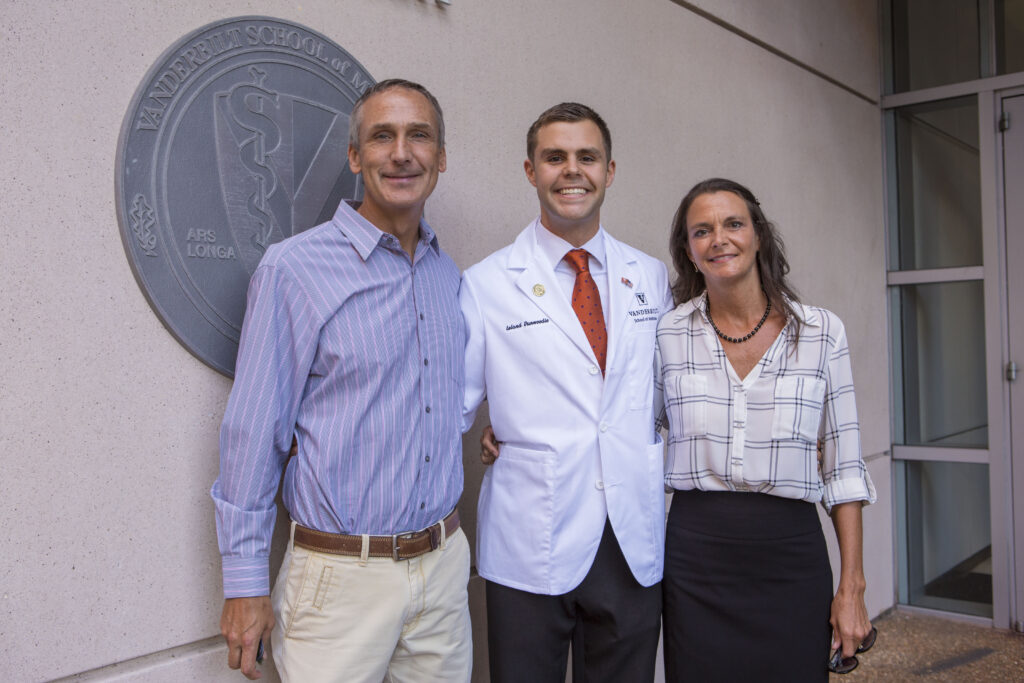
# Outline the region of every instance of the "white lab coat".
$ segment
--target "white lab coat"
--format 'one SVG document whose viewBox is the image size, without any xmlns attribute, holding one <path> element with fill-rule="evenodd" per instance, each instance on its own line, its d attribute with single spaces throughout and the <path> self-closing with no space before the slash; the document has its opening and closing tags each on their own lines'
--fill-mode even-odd
<svg viewBox="0 0 1024 683">
<path fill-rule="evenodd" d="M 560 595 L 573 589 L 584 579 L 595 557 L 607 517 L 610 521 L 631 571 L 641 585 L 650 586 L 662 578 L 665 516 L 663 442 L 654 429 L 653 386 L 655 334 L 659 316 L 672 309 L 666 266 L 659 261 L 605 234 L 608 297 L 606 322 L 609 338 L 605 377 L 565 292 L 559 287 L 552 265 L 537 248 L 535 231 L 542 228 L 536 220 L 510 244 L 464 272 L 460 298 L 467 329 L 464 430 L 471 428 L 477 408 L 485 398 L 489 401 L 490 421 L 501 444 L 499 459 L 485 473 L 478 504 L 477 565 L 480 575 L 499 584 L 539 594 Z"/>
</svg>

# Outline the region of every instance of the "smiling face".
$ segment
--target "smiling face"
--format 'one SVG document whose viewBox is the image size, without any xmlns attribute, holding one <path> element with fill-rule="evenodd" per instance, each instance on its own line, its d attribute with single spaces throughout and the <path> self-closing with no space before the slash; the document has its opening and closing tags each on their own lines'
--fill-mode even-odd
<svg viewBox="0 0 1024 683">
<path fill-rule="evenodd" d="M 391 226 L 419 221 L 427 198 L 435 187 L 439 173 L 446 169 L 446 155 L 440 140 L 439 126 L 432 106 L 422 94 L 405 88 L 396 87 L 372 96 L 363 103 L 358 133 L 358 147 L 350 145 L 348 153 L 350 167 L 353 173 L 362 173 L 365 196 L 359 212 L 382 230 L 390 231 Z"/>
<path fill-rule="evenodd" d="M 536 188 L 540 202 L 541 222 L 547 229 L 576 246 L 582 245 L 596 233 L 600 225 L 600 208 L 603 202 L 606 188 L 611 185 L 614 177 L 615 165 L 608 157 L 600 130 L 592 120 L 572 122 L 557 121 L 542 126 L 537 132 L 537 140 L 532 159 L 525 160 L 524 167 L 530 183 Z"/>
<path fill-rule="evenodd" d="M 687 254 L 704 276 L 709 286 L 746 282 L 750 278 L 759 283 L 757 267 L 757 252 L 760 245 L 746 202 L 733 192 L 720 191 L 700 195 L 694 199 L 686 214 L 687 244 Z"/>
</svg>

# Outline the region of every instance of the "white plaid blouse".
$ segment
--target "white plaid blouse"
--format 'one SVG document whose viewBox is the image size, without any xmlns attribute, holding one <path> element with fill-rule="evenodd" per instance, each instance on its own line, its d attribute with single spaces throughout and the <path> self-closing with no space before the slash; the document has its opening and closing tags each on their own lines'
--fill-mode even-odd
<svg viewBox="0 0 1024 683">
<path fill-rule="evenodd" d="M 859 431 L 848 346 L 842 321 L 826 309 L 792 304 L 802 323 L 797 344 L 793 344 L 794 321 L 790 319 L 764 356 L 743 380 L 739 380 L 707 318 L 706 294 L 677 306 L 660 320 L 657 332 L 656 402 L 663 407 L 658 426 L 669 430 L 665 481 L 669 489 L 717 491 L 752 491 L 812 502 L 822 502 L 828 512 L 836 504 L 854 501 L 875 502 L 876 493 L 861 456 Z M 824 440 L 823 457 L 819 467 L 816 447 L 819 436 Z"/>
</svg>

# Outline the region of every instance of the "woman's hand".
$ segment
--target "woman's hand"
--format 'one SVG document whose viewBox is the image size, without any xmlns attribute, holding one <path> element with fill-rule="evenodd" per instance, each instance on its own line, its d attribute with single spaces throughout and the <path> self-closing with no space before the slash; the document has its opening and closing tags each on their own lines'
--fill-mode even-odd
<svg viewBox="0 0 1024 683">
<path fill-rule="evenodd" d="M 854 655 L 858 647 L 870 633 L 871 623 L 868 617 L 864 596 L 864 585 L 862 581 L 860 588 L 840 586 L 832 602 L 830 622 L 833 630 L 831 649 L 835 650 L 841 647 L 844 658 Z"/>
<path fill-rule="evenodd" d="M 491 425 L 487 425 L 482 432 L 480 441 L 481 445 L 481 462 L 486 465 L 490 465 L 494 463 L 499 455 L 499 445 Z"/>
</svg>

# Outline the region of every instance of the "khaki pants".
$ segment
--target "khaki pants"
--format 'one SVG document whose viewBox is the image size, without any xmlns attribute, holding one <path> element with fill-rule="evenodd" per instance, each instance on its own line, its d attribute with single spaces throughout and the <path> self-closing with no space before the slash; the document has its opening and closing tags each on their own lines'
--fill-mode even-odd
<svg viewBox="0 0 1024 683">
<path fill-rule="evenodd" d="M 294 546 L 291 540 L 271 596 L 277 622 L 272 634 L 272 657 L 283 681 L 314 682 L 421 683 L 427 681 L 466 683 L 471 679 L 472 643 L 467 591 L 470 561 L 468 541 L 460 527 L 440 548 L 415 558 L 398 561 L 387 558 L 362 558 L 321 553 Z"/>
</svg>

